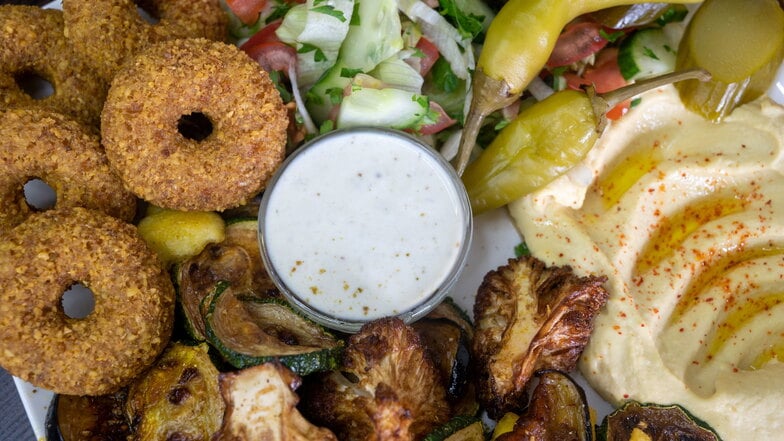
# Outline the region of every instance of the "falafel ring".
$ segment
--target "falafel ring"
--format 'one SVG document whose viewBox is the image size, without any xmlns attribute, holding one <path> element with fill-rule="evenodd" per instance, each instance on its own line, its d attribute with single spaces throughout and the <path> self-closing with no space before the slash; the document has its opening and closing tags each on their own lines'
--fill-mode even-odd
<svg viewBox="0 0 784 441">
<path fill-rule="evenodd" d="M 24 187 L 27 182 L 36 178 L 40 179 L 51 187 L 56 195 L 55 207 L 80 206 L 99 210 L 118 218 L 129 221 L 136 215 L 136 197 L 124 189 L 122 182 L 110 167 L 101 147 L 97 133 L 58 113 L 39 110 L 16 109 L 0 111 L 0 208 L 0 234 L 20 223 L 33 212 L 25 197 Z"/>
<path fill-rule="evenodd" d="M 74 45 L 79 53 L 96 69 L 103 79 L 110 81 L 122 64 L 149 45 L 173 39 L 202 37 L 213 40 L 223 41 L 227 39 L 227 16 L 221 5 L 219 0 L 63 0 L 63 11 L 65 19 L 65 34 Z M 148 13 L 155 22 L 148 22 L 139 12 L 137 7 Z"/>
<path fill-rule="evenodd" d="M 21 5 L 0 5 L 0 109 L 17 108 L 45 109 L 65 114 L 91 126 L 97 127 L 108 83 L 100 79 L 74 51 L 64 35 L 64 21 L 62 11 Z M 28 92 L 25 82 L 43 80 L 51 85 L 53 90 L 49 96 L 36 96 Z"/>
<path fill-rule="evenodd" d="M 282 160 L 285 152 L 288 121 L 287 113 L 279 94 L 266 71 L 235 46 L 203 39 L 184 39 L 160 43 L 143 52 L 117 74 L 111 85 L 102 115 L 102 140 L 108 159 L 130 191 L 154 205 L 177 210 L 220 211 L 242 205 L 260 192 Z"/>
<path fill-rule="evenodd" d="M 172 282 L 155 255 L 137 233 L 134 226 L 97 211 L 76 207 L 36 213 L 5 235 L 0 244 L 0 331 L 0 364 L 10 373 L 38 386 L 59 393 L 73 395 L 97 395 L 111 392 L 127 384 L 156 358 L 168 342 L 172 331 L 175 297 Z M 61 304 L 62 293 L 77 282 L 92 290 L 95 302 L 94 310 L 84 318 L 72 318 L 66 315 Z"/>
</svg>

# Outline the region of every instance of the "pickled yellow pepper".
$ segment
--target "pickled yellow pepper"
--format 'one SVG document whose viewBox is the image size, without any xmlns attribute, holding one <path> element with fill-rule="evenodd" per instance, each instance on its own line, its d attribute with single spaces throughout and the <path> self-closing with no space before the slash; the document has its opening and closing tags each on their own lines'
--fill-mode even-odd
<svg viewBox="0 0 784 441">
<path fill-rule="evenodd" d="M 477 160 L 468 165 L 462 178 L 467 191 L 474 215 L 502 206 L 546 185 L 572 168 L 582 160 L 595 143 L 607 122 L 605 113 L 618 103 L 650 89 L 674 82 L 688 79 L 709 80 L 710 76 L 707 71 L 696 69 L 687 71 L 667 74 L 640 81 L 628 86 L 600 95 L 595 95 L 591 89 L 585 92 L 568 89 L 556 93 L 524 110 L 504 128 Z"/>
<path fill-rule="evenodd" d="M 489 26 L 472 81 L 473 95 L 458 153 L 454 165 L 458 174 L 462 174 L 467 164 L 479 130 L 484 119 L 487 115 L 506 106 L 519 97 L 532 80 L 543 68 L 553 49 L 563 27 L 570 21 L 580 15 L 609 7 L 646 2 L 642 0 L 509 0 L 501 9 Z M 679 0 L 671 3 L 697 3 L 701 0 Z"/>
</svg>

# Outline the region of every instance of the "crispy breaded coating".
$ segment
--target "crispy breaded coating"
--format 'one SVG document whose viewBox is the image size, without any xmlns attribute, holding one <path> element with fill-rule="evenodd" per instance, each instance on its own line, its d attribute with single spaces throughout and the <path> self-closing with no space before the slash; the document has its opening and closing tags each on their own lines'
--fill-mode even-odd
<svg viewBox="0 0 784 441">
<path fill-rule="evenodd" d="M 48 184 L 56 193 L 55 208 L 78 206 L 99 210 L 126 221 L 132 220 L 136 212 L 136 197 L 124 189 L 122 182 L 111 168 L 100 145 L 98 135 L 82 125 L 59 114 L 47 111 L 19 109 L 0 111 L 0 208 L 0 234 L 20 223 L 34 211 L 25 200 L 24 185 L 32 179 L 37 178 Z"/>
<path fill-rule="evenodd" d="M 94 127 L 98 125 L 108 83 L 100 78 L 73 49 L 64 35 L 63 11 L 20 5 L 0 5 L 0 109 L 19 108 L 45 109 L 65 114 Z M 51 96 L 33 97 L 23 85 L 26 79 L 37 79 L 50 83 L 53 89 Z"/>
<path fill-rule="evenodd" d="M 283 159 L 286 143 L 287 114 L 279 95 L 268 75 L 258 64 L 233 45 L 201 39 L 188 39 L 161 43 L 150 48 L 136 58 L 117 75 L 112 83 L 102 115 L 102 137 L 108 160 L 119 173 L 127 188 L 138 196 L 158 206 L 181 210 L 219 211 L 242 205 L 259 193 Z M 194 136 L 182 128 L 195 120 L 206 136 Z"/>
<path fill-rule="evenodd" d="M 65 34 L 78 52 L 98 73 L 105 81 L 110 81 L 123 63 L 151 44 L 174 39 L 200 37 L 214 40 L 223 41 L 227 39 L 227 25 L 228 19 L 218 0 L 63 0 L 63 11 L 65 19 Z M 158 22 L 151 23 L 141 16 L 136 4 Z"/>
<path fill-rule="evenodd" d="M 73 395 L 97 395 L 111 392 L 128 383 L 154 361 L 169 341 L 173 325 L 175 298 L 172 282 L 155 255 L 138 235 L 134 226 L 97 211 L 75 207 L 36 213 L 8 233 L 0 243 L 0 334 L 0 365 L 12 374 L 40 387 L 59 393 Z M 95 299 L 94 309 L 85 318 L 72 318 L 66 315 L 61 304 L 63 293 L 76 282 L 89 288 Z"/>
</svg>

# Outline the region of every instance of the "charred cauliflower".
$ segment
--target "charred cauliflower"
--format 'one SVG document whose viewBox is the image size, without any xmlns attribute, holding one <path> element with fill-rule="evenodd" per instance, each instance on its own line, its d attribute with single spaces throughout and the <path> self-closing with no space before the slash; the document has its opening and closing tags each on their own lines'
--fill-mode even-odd
<svg viewBox="0 0 784 441">
<path fill-rule="evenodd" d="M 270 362 L 230 373 L 221 374 L 220 387 L 223 398 L 227 406 L 221 429 L 213 439 L 217 441 L 249 441 L 253 440 L 286 441 L 337 441 L 335 435 L 327 429 L 315 426 L 305 419 L 296 408 L 299 398 L 294 392 L 301 383 L 301 378 L 280 363 Z"/>
<path fill-rule="evenodd" d="M 475 333 L 472 350 L 477 375 L 479 401 L 487 410 L 490 417 L 496 419 L 508 411 L 519 412 L 525 407 L 527 395 L 525 389 L 526 383 L 538 369 L 555 369 L 567 372 L 574 369 L 579 356 L 587 343 L 593 327 L 593 319 L 607 301 L 608 293 L 603 287 L 605 277 L 578 277 L 567 267 L 548 267 L 542 262 L 530 256 L 524 256 L 516 259 L 510 259 L 506 265 L 488 273 L 479 288 L 474 305 Z"/>
<path fill-rule="evenodd" d="M 340 372 L 336 371 L 324 375 L 311 385 L 307 397 L 303 396 L 305 411 L 314 420 L 332 429 L 341 440 L 351 441 L 358 440 L 410 440 L 419 439 L 449 419 L 450 413 L 445 390 L 438 371 L 416 332 L 397 318 L 387 318 L 368 323 L 356 334 L 350 338 L 345 351 Z"/>
</svg>

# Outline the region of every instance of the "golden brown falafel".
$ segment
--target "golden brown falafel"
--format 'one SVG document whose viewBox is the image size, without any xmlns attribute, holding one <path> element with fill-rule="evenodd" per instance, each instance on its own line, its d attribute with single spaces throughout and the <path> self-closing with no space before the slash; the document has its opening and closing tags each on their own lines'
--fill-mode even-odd
<svg viewBox="0 0 784 441">
<path fill-rule="evenodd" d="M 0 364 L 11 373 L 39 387 L 70 395 L 97 395 L 107 393 L 127 384 L 156 358 L 169 341 L 172 329 L 175 299 L 172 282 L 155 255 L 138 235 L 134 226 L 97 211 L 76 207 L 36 213 L 6 234 L 0 244 L 0 331 Z M 82 284 L 92 291 L 95 302 L 94 310 L 84 318 L 73 318 L 66 315 L 61 304 L 63 293 L 74 284 Z"/>
<path fill-rule="evenodd" d="M 100 145 L 98 134 L 78 123 L 60 114 L 41 110 L 0 110 L 0 208 L 0 234 L 20 223 L 34 211 L 27 202 L 24 192 L 25 183 L 33 179 L 41 179 L 55 191 L 56 197 L 55 207 L 80 206 L 98 210 L 127 221 L 132 220 L 136 212 L 136 197 L 124 189 L 122 182 L 111 168 Z"/>
<path fill-rule="evenodd" d="M 102 138 L 108 159 L 120 175 L 127 188 L 138 196 L 158 206 L 181 210 L 220 211 L 242 205 L 259 192 L 283 159 L 286 145 L 287 113 L 280 96 L 266 72 L 254 61 L 233 45 L 202 39 L 184 39 L 161 43 L 147 49 L 119 72 L 112 83 L 102 115 Z"/>
<path fill-rule="evenodd" d="M 62 113 L 97 128 L 108 84 L 93 71 L 72 48 L 65 37 L 62 11 L 21 5 L 0 5 L 0 109 L 19 108 L 48 109 Z M 26 80 L 42 80 L 52 85 L 52 95 L 33 97 L 24 85 Z M 46 89 L 38 88 L 39 92 Z"/>
<path fill-rule="evenodd" d="M 76 49 L 98 72 L 104 80 L 110 81 L 123 62 L 131 58 L 144 48 L 152 44 L 173 39 L 202 37 L 213 40 L 223 41 L 227 39 L 227 25 L 228 19 L 218 0 L 63 0 L 63 11 L 65 19 L 65 33 Z M 141 16 L 136 5 L 158 21 L 151 23 Z"/>
</svg>

